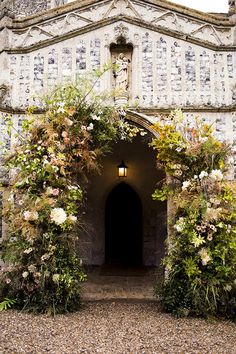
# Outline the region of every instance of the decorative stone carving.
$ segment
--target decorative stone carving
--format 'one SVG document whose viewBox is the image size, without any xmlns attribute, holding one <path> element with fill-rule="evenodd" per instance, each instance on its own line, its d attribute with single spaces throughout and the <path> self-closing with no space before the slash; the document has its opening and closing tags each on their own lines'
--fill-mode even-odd
<svg viewBox="0 0 236 354">
<path fill-rule="evenodd" d="M 152 24 L 159 31 L 162 27 L 165 32 L 167 31 L 171 34 L 172 30 L 180 35 L 187 36 L 192 39 L 200 40 L 208 46 L 212 44 L 216 46 L 230 46 L 233 42 L 233 31 L 226 21 L 227 17 L 222 17 L 222 21 L 226 22 L 226 26 L 219 26 L 199 18 L 195 19 L 169 9 L 165 9 L 153 4 L 147 7 L 141 0 L 114 0 L 110 4 L 102 1 L 85 8 L 72 9 L 71 11 L 62 13 L 57 17 L 48 19 L 46 18 L 39 23 L 28 26 L 24 29 L 14 29 L 14 25 L 12 32 L 12 49 L 16 48 L 20 46 L 23 48 L 35 44 L 35 45 L 42 41 L 53 39 L 59 36 L 84 28 L 93 23 L 106 20 L 110 17 L 118 16 L 122 16 L 144 21 L 149 25 Z M 37 0 L 32 3 L 30 0 L 11 0 L 8 2 L 16 4 L 14 8 L 18 7 L 18 14 L 23 13 L 30 14 L 41 11 L 46 9 L 45 4 L 45 0 Z M 125 39 L 126 43 L 131 42 L 129 38 L 128 28 L 122 22 L 118 22 L 118 24 L 115 28 L 115 41 L 118 43 L 119 38 Z M 30 28 L 37 27 L 44 31 L 31 38 L 27 39 L 23 45 L 22 40 L 27 30 L 31 35 Z M 231 7 L 234 5 L 232 1 Z"/>
<path fill-rule="evenodd" d="M 110 17 L 118 15 L 124 15 L 134 17 L 141 19 L 141 17 L 139 13 L 133 4 L 132 1 L 128 0 L 113 0 L 110 6 L 106 12 L 105 13 L 103 17 L 104 18 Z"/>
<path fill-rule="evenodd" d="M 115 100 L 117 107 L 121 107 L 127 104 L 129 96 L 129 92 L 128 91 L 129 87 L 130 73 L 130 61 L 124 53 L 119 53 L 114 63 L 115 64 L 115 68 L 113 72 L 114 77 L 115 81 Z"/>
<path fill-rule="evenodd" d="M 123 53 L 120 53 L 115 63 L 117 67 L 114 72 L 114 74 L 116 81 L 116 87 L 119 91 L 123 93 L 127 93 L 128 87 L 129 86 L 128 81 L 128 74 L 129 60 L 127 59 Z"/>
<path fill-rule="evenodd" d="M 115 37 L 116 43 L 121 39 L 125 40 L 126 43 L 128 40 L 128 27 L 127 27 L 122 23 L 119 24 L 119 25 L 115 27 L 114 32 L 115 30 Z"/>
</svg>

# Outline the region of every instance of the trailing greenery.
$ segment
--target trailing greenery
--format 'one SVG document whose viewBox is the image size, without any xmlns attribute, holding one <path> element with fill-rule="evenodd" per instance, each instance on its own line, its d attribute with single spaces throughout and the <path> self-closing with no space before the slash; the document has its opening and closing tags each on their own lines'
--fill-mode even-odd
<svg viewBox="0 0 236 354">
<path fill-rule="evenodd" d="M 235 185 L 225 180 L 225 176 L 232 163 L 231 147 L 227 143 L 218 141 L 214 136 L 212 127 L 204 123 L 199 119 L 189 122 L 183 116 L 182 111 L 175 111 L 168 118 L 164 118 L 153 127 L 158 137 L 153 140 L 152 145 L 157 152 L 157 161 L 165 170 L 168 177 L 153 195 L 153 199 L 162 200 L 170 198 L 172 207 L 167 248 L 167 254 L 164 260 L 167 274 L 167 279 L 162 288 L 156 291 L 160 295 L 165 309 L 178 316 L 195 315 L 207 316 L 214 315 L 224 315 L 236 318 L 236 194 Z"/>
<path fill-rule="evenodd" d="M 76 85 L 69 84 L 56 89 L 52 94 L 45 99 L 45 113 L 39 115 L 33 114 L 23 123 L 23 131 L 18 138 L 18 142 L 13 151 L 6 159 L 6 164 L 12 175 L 11 185 L 6 192 L 7 198 L 4 204 L 4 215 L 8 225 L 8 238 L 2 245 L 2 253 L 5 264 L 0 273 L 0 300 L 3 308 L 13 306 L 40 312 L 55 313 L 76 310 L 80 303 L 80 285 L 86 278 L 76 253 L 76 242 L 79 236 L 82 219 L 82 207 L 84 203 L 87 177 L 88 172 L 99 170 L 101 157 L 109 151 L 111 143 L 120 139 L 129 139 L 139 131 L 136 127 L 130 125 L 121 118 L 114 108 L 107 105 L 105 97 L 96 95 L 93 89 L 96 82 L 83 80 Z M 102 73 L 98 73 L 98 78 Z"/>
</svg>

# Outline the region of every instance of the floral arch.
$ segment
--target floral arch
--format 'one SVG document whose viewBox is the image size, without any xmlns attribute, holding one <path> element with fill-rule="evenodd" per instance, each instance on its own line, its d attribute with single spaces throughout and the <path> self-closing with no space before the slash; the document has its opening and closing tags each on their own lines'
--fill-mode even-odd
<svg viewBox="0 0 236 354">
<path fill-rule="evenodd" d="M 24 122 L 25 134 L 21 136 L 11 155 L 6 158 L 6 163 L 9 169 L 15 171 L 4 207 L 4 214 L 8 222 L 8 238 L 2 245 L 3 258 L 7 265 L 1 270 L 0 298 L 4 300 L 2 306 L 12 306 L 50 313 L 76 310 L 80 303 L 80 291 L 81 283 L 86 277 L 75 252 L 76 231 L 81 225 L 80 213 L 84 202 L 84 192 L 89 171 L 99 171 L 100 157 L 109 151 L 111 142 L 121 139 L 130 139 L 137 134 L 143 134 L 144 130 L 128 123 L 121 114 L 104 103 L 104 98 L 93 95 L 91 86 L 84 95 L 84 89 L 69 85 L 55 91 L 45 102 L 45 113 Z M 142 126 L 153 134 L 152 146 L 157 151 L 157 161 L 165 170 L 168 177 L 153 194 L 154 199 L 171 201 L 172 211 L 170 219 L 167 255 L 164 261 L 168 275 L 165 283 L 159 291 L 165 309 L 178 315 L 212 315 L 221 314 L 235 317 L 236 309 L 236 201 L 234 187 L 224 177 L 231 162 L 229 158 L 231 147 L 214 138 L 212 128 L 198 119 L 191 123 L 185 120 L 181 112 L 176 111 L 167 117 L 161 117 L 154 126 L 136 113 L 128 111 L 128 120 Z"/>
</svg>

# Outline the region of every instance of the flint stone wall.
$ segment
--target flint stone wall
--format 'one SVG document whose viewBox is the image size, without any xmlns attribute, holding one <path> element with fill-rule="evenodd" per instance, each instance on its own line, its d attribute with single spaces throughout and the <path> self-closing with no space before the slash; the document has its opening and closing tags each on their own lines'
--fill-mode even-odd
<svg viewBox="0 0 236 354">
<path fill-rule="evenodd" d="M 236 60 L 236 52 L 215 51 L 164 35 L 133 26 L 129 26 L 130 37 L 134 47 L 132 62 L 132 89 L 129 93 L 129 101 L 130 105 L 137 104 L 141 107 L 154 107 L 158 108 L 179 107 L 228 107 L 236 104 L 236 84 L 235 80 Z M 87 33 L 27 54 L 16 53 L 7 56 L 8 66 L 3 79 L 8 80 L 12 89 L 10 106 L 24 109 L 33 104 L 41 105 L 40 96 L 50 90 L 54 86 L 69 80 L 75 80 L 80 75 L 100 67 L 111 60 L 111 55 L 106 38 L 114 36 L 114 26 L 109 26 L 94 33 Z M 101 90 L 112 90 L 112 78 L 111 73 L 109 78 L 106 74 L 101 80 Z"/>
</svg>

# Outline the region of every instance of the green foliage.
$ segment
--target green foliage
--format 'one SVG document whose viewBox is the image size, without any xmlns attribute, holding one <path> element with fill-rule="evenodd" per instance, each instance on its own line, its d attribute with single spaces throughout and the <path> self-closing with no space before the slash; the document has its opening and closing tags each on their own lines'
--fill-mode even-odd
<svg viewBox="0 0 236 354">
<path fill-rule="evenodd" d="M 168 175 L 168 179 L 163 185 L 162 191 L 158 190 L 154 193 L 154 199 L 162 200 L 166 197 L 170 197 L 173 208 L 169 227 L 170 233 L 167 246 L 167 256 L 163 259 L 168 273 L 168 277 L 162 289 L 158 289 L 166 310 L 178 316 L 191 315 L 211 316 L 216 315 L 236 316 L 236 221 L 236 197 L 235 184 L 224 181 L 224 174 L 230 166 L 231 147 L 227 144 L 219 141 L 215 138 L 211 127 L 205 124 L 198 118 L 190 123 L 185 119 L 180 111 L 176 111 L 167 118 L 153 127 L 158 136 L 153 140 L 152 145 L 157 150 L 157 159 Z"/>
<path fill-rule="evenodd" d="M 82 223 L 82 210 L 87 182 L 88 173 L 99 170 L 101 156 L 109 152 L 111 143 L 120 139 L 130 139 L 140 131 L 126 123 L 113 108 L 108 106 L 104 96 L 95 95 L 93 89 L 102 72 L 98 72 L 94 81 L 83 80 L 76 85 L 68 84 L 58 88 L 45 99 L 45 112 L 37 115 L 33 113 L 23 124 L 23 133 L 13 151 L 5 160 L 9 170 L 15 171 L 12 184 L 8 189 L 3 212 L 8 224 L 9 238 L 2 245 L 2 253 L 6 266 L 0 271 L 0 300 L 6 298 L 16 298 L 16 303 L 12 304 L 19 308 L 30 309 L 38 312 L 57 313 L 74 310 L 80 306 L 80 294 L 81 284 L 86 278 L 76 252 L 77 246 L 77 241 Z M 9 122 L 9 129 L 13 126 Z"/>
<path fill-rule="evenodd" d="M 14 306 L 16 302 L 16 301 L 11 299 L 5 298 L 0 304 L 0 312 L 4 311 Z"/>
<path fill-rule="evenodd" d="M 162 189 L 156 189 L 154 193 L 152 195 L 153 200 L 155 200 L 164 201 L 168 199 L 168 198 L 171 194 L 170 188 L 169 187 L 165 185 Z"/>
</svg>

